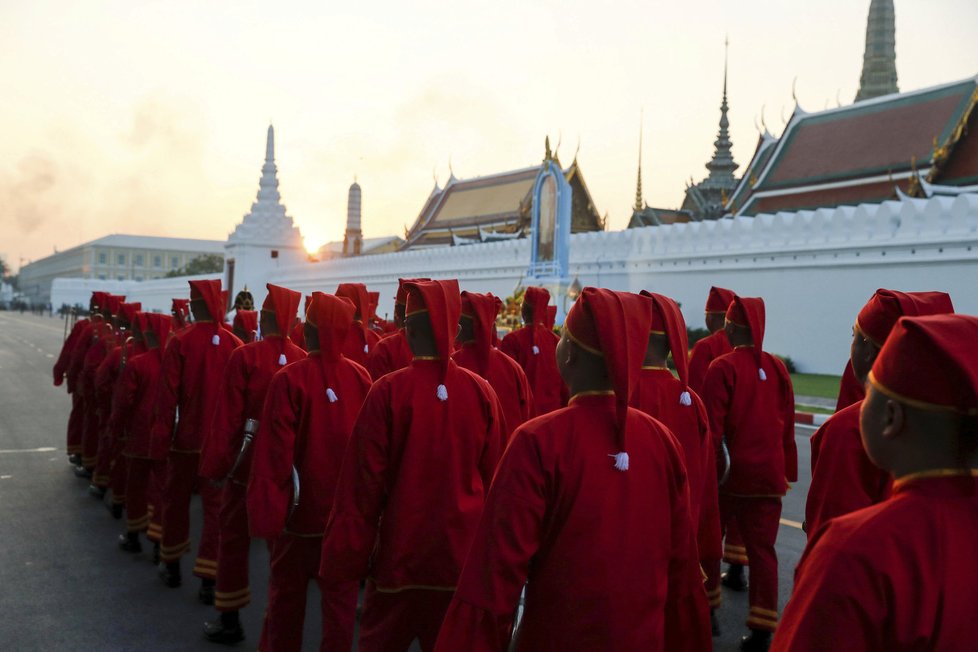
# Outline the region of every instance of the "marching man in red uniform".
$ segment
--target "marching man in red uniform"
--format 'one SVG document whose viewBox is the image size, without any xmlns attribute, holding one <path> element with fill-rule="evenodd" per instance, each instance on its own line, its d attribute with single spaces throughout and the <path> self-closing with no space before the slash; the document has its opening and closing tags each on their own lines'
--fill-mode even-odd
<svg viewBox="0 0 978 652">
<path fill-rule="evenodd" d="M 161 511 L 159 489 L 165 470 L 166 447 L 154 447 L 150 434 L 158 389 L 163 347 L 170 333 L 171 321 L 170 316 L 153 313 L 138 313 L 134 330 L 141 330 L 147 351 L 128 359 L 113 397 L 109 428 L 124 437 L 124 453 L 127 471 L 126 496 L 127 533 L 119 537 L 119 547 L 126 552 L 141 552 L 142 547 L 138 534 L 145 531 L 157 551 L 161 532 L 160 523 Z"/>
<path fill-rule="evenodd" d="M 505 419 L 505 430 L 507 441 L 516 428 L 531 417 L 533 401 L 528 379 L 520 366 L 511 358 L 494 347 L 493 342 L 496 326 L 496 318 L 502 301 L 491 294 L 480 294 L 462 291 L 461 295 L 462 307 L 459 331 L 456 341 L 458 348 L 452 358 L 460 366 L 476 373 L 487 381 L 496 393 Z"/>
<path fill-rule="evenodd" d="M 859 414 L 863 400 L 858 400 L 831 417 L 811 438 L 811 456 L 812 478 L 806 504 L 806 531 L 811 534 L 830 519 L 882 501 L 889 495 L 891 482 L 890 474 L 873 464 L 863 448 L 859 430 Z M 909 293 L 880 289 L 870 299 L 860 312 L 854 325 L 850 365 L 856 379 L 863 385 L 875 360 L 900 316 L 916 316 L 954 312 L 950 297 L 944 292 L 915 292 Z"/>
<path fill-rule="evenodd" d="M 242 342 L 246 344 L 254 342 L 256 337 L 259 325 L 259 317 L 257 311 L 240 308 L 235 310 L 235 315 L 232 322 L 232 331 Z"/>
<path fill-rule="evenodd" d="M 763 299 L 735 297 L 727 310 L 725 330 L 734 350 L 714 361 L 708 370 L 702 395 L 710 418 L 710 429 L 719 449 L 721 439 L 726 442 L 730 456 L 729 476 L 720 488 L 721 524 L 736 523 L 745 545 L 751 568 L 749 589 L 750 611 L 746 622 L 751 633 L 740 642 L 743 650 L 766 650 L 778 620 L 778 561 L 775 547 L 783 499 L 789 483 L 797 481 L 797 453 L 794 438 L 794 397 L 790 377 L 782 362 L 762 349 L 765 327 L 765 313 Z"/>
<path fill-rule="evenodd" d="M 646 297 L 586 287 L 567 317 L 557 353 L 561 373 L 573 394 L 568 407 L 531 420 L 517 429 L 498 469 L 458 586 L 438 639 L 437 651 L 504 652 L 514 637 L 517 650 L 712 650 L 708 610 L 700 572 L 683 454 L 674 436 L 659 422 L 628 405 L 628 395 L 637 378 L 647 347 L 651 309 Z M 517 633 L 512 634 L 514 614 L 526 581 L 525 612 Z"/>
<path fill-rule="evenodd" d="M 76 378 L 69 371 L 75 350 L 83 346 L 87 346 L 91 338 L 93 320 L 97 318 L 97 314 L 104 292 L 94 291 L 90 300 L 89 311 L 91 318 L 83 318 L 76 321 L 70 333 L 66 338 L 53 369 L 53 382 L 56 387 L 60 386 L 67 380 L 67 390 L 72 399 L 72 406 L 67 427 L 66 450 L 71 464 L 77 466 L 81 464 L 81 426 L 83 415 L 83 406 L 75 385 Z M 65 320 L 69 319 L 66 313 Z"/>
<path fill-rule="evenodd" d="M 160 552 L 160 577 L 169 588 L 181 585 L 180 558 L 191 549 L 189 511 L 194 485 L 198 487 L 203 508 L 203 526 L 193 573 L 202 579 L 199 600 L 212 605 L 217 566 L 218 526 L 221 492 L 208 481 L 198 481 L 199 460 L 205 434 L 209 429 L 214 407 L 217 403 L 224 367 L 233 350 L 242 344 L 225 326 L 223 320 L 226 298 L 219 280 L 189 281 L 194 322 L 171 336 L 163 355 L 159 390 L 152 433 L 154 444 L 168 447 L 167 473 L 163 491 L 163 535 Z"/>
<path fill-rule="evenodd" d="M 505 443 L 504 423 L 496 395 L 486 381 L 450 360 L 461 308 L 457 281 L 409 282 L 406 310 L 406 332 L 414 357 L 410 366 L 376 380 L 366 399 L 347 448 L 323 546 L 321 573 L 328 584 L 336 587 L 368 577 L 360 629 L 359 651 L 406 651 L 416 637 L 425 652 L 432 650 L 439 628 L 454 591 L 463 562 L 473 538 L 489 485 Z"/>
<path fill-rule="evenodd" d="M 708 418 L 702 399 L 688 387 L 687 330 L 679 305 L 672 298 L 642 290 L 642 295 L 649 297 L 652 304 L 651 326 L 645 358 L 630 399 L 630 405 L 659 420 L 669 428 L 681 444 L 687 469 L 693 521 L 696 525 L 700 564 L 707 576 L 707 588 L 711 611 L 711 622 L 714 634 L 720 633 L 714 611 L 720 604 L 720 575 L 721 543 L 714 444 L 710 435 Z M 668 369 L 667 360 L 671 352 L 678 378 Z"/>
<path fill-rule="evenodd" d="M 308 357 L 285 367 L 272 378 L 255 441 L 255 453 L 247 496 L 248 516 L 252 536 L 271 540 L 271 569 L 268 606 L 259 648 L 273 652 L 301 650 L 308 581 L 318 579 L 323 534 L 333 501 L 341 464 L 357 415 L 371 385 L 367 370 L 342 355 L 345 340 L 353 326 L 354 306 L 349 300 L 315 291 L 305 322 L 305 340 L 309 350 Z M 350 650 L 353 639 L 358 583 L 352 580 L 329 585 L 319 580 L 323 629 L 320 650 Z M 293 468 L 299 483 L 299 495 L 294 495 Z"/>
<path fill-rule="evenodd" d="M 881 503 L 835 518 L 814 533 L 796 571 L 794 590 L 774 642 L 775 651 L 845 650 L 849 652 L 921 650 L 974 651 L 978 635 L 975 605 L 978 601 L 978 557 L 974 554 L 978 533 L 978 347 L 978 317 L 946 315 L 900 318 L 872 365 L 860 416 L 860 432 L 869 459 L 894 476 L 893 495 Z"/>
<path fill-rule="evenodd" d="M 367 365 L 368 356 L 380 339 L 380 335 L 369 327 L 372 315 L 369 293 L 365 285 L 361 283 L 340 283 L 337 289 L 336 296 L 346 298 L 352 302 L 356 310 L 353 327 L 347 337 L 343 353 L 345 357 L 363 366 Z"/>
<path fill-rule="evenodd" d="M 500 344 L 499 349 L 517 361 L 523 369 L 530 382 L 534 400 L 533 416 L 538 416 L 560 408 L 567 404 L 568 396 L 567 388 L 557 368 L 555 353 L 559 338 L 553 333 L 549 307 L 550 295 L 546 289 L 532 286 L 525 289 L 521 311 L 525 326 L 506 335 Z"/>
<path fill-rule="evenodd" d="M 696 393 L 702 393 L 707 371 L 713 360 L 733 350 L 724 331 L 726 312 L 735 295 L 733 291 L 715 286 L 710 288 L 705 308 L 705 324 L 711 335 L 696 342 L 689 356 L 689 385 Z"/>
<path fill-rule="evenodd" d="M 371 375 L 375 379 L 409 365 L 413 356 L 409 347 L 404 329 L 404 320 L 406 301 L 406 295 L 405 284 L 412 280 L 431 280 L 426 278 L 417 279 L 400 279 L 395 297 L 394 316 L 395 331 L 378 342 L 368 356 L 366 366 Z"/>
<path fill-rule="evenodd" d="M 210 435 L 206 438 L 201 458 L 200 475 L 224 487 L 220 511 L 220 529 L 215 600 L 215 606 L 220 615 L 219 619 L 204 624 L 204 635 L 209 641 L 233 645 L 244 638 L 238 611 L 250 603 L 249 562 L 250 539 L 246 503 L 247 486 L 252 462 L 252 446 L 243 451 L 246 419 L 260 420 L 267 390 L 274 374 L 287 365 L 305 357 L 305 352 L 293 344 L 287 335 L 297 312 L 301 293 L 267 283 L 268 291 L 261 312 L 261 340 L 246 344 L 232 352 L 224 370 L 222 390 L 214 415 Z M 254 333 L 258 326 L 258 322 L 245 324 L 244 334 Z M 258 313 L 239 309 L 236 314 Z"/>
</svg>

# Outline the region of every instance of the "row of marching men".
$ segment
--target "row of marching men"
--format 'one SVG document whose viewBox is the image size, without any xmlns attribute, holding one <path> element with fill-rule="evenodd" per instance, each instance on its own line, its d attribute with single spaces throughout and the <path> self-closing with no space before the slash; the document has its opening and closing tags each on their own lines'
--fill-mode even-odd
<svg viewBox="0 0 978 652">
<path fill-rule="evenodd" d="M 323 595 L 323 649 L 350 649 L 359 581 L 368 579 L 360 626 L 359 650 L 404 649 L 417 638 L 424 650 L 505 649 L 515 640 L 520 649 L 711 649 L 710 611 L 719 604 L 719 547 L 725 533 L 730 561 L 751 564 L 748 649 L 765 649 L 777 622 L 777 560 L 774 548 L 782 496 L 796 476 L 791 381 L 779 360 L 763 351 L 764 302 L 713 288 L 707 304 L 707 322 L 715 334 L 697 344 L 687 365 L 685 327 L 677 305 L 668 297 L 586 288 L 556 339 L 545 290 L 530 288 L 523 305 L 524 326 L 494 347 L 497 298 L 461 292 L 454 281 L 403 281 L 398 293 L 398 331 L 380 341 L 364 326 L 365 288 L 313 295 L 302 330 L 308 357 L 286 338 L 300 296 L 272 285 L 261 315 L 262 340 L 240 347 L 214 316 L 225 303 L 217 282 L 191 283 L 193 325 L 171 335 L 162 355 L 147 336 L 157 367 L 142 396 L 151 441 L 159 442 L 148 478 L 163 476 L 161 575 L 170 586 L 180 582 L 179 557 L 190 548 L 185 507 L 198 474 L 206 521 L 195 567 L 205 599 L 216 578 L 216 604 L 222 617 L 204 628 L 210 640 L 232 644 L 243 637 L 236 611 L 247 604 L 247 536 L 269 539 L 272 556 L 269 605 L 259 647 L 268 650 L 300 648 L 306 584 L 316 579 Z M 941 442 L 959 455 L 905 485 L 933 490 L 932 475 L 965 497 L 948 510 L 974 509 L 974 458 L 975 366 L 952 341 L 975 341 L 975 319 L 900 321 L 909 334 L 877 349 L 869 386 L 884 416 L 903 428 L 943 425 Z M 869 569 L 863 557 L 837 569 L 813 560 L 844 558 L 847 530 L 832 537 L 835 520 L 814 536 L 835 542 L 807 550 L 784 624 L 774 643 L 785 649 L 817 649 L 845 635 L 855 649 L 904 649 L 872 643 L 871 635 L 901 641 L 884 619 L 889 604 L 864 604 L 878 620 L 860 620 L 861 592 L 890 572 L 907 574 L 915 560 L 889 558 Z M 876 463 L 898 476 L 907 463 L 935 463 L 902 440 Z M 920 633 L 941 636 L 941 623 L 908 592 L 903 606 Z M 909 378 L 922 366 L 921 349 L 937 360 L 923 389 Z M 140 513 L 136 504 L 123 544 L 137 548 Z M 829 620 L 854 626 L 825 639 Z M 928 608 L 951 579 L 937 576 Z M 960 587 L 974 591 L 975 569 L 968 567 Z M 526 583 L 525 611 L 515 627 L 513 618 Z M 892 447 L 889 421 L 877 444 Z M 955 621 L 950 636 L 967 631 L 967 621 Z M 851 378 L 860 379 L 854 340 Z M 736 587 L 736 563 L 723 582 Z M 918 435 L 912 445 L 937 447 Z M 671 352 L 678 378 L 665 366 Z M 382 349 L 388 368 L 376 370 Z"/>
</svg>

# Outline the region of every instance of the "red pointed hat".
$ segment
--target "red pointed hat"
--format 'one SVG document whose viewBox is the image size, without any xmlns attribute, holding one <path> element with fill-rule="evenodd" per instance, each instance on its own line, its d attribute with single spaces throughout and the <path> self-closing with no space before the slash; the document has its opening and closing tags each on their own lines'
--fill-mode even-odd
<svg viewBox="0 0 978 652">
<path fill-rule="evenodd" d="M 148 330 L 153 332 L 156 336 L 159 346 L 157 355 L 161 357 L 164 349 L 166 347 L 167 341 L 173 322 L 170 316 L 159 313 L 142 313 L 144 316 L 145 327 L 143 328 L 144 332 Z"/>
<path fill-rule="evenodd" d="M 191 300 L 198 298 L 204 301 L 207 307 L 215 326 L 215 333 L 211 340 L 214 345 L 219 345 L 225 312 L 224 308 L 226 304 L 226 293 L 221 288 L 221 281 L 216 279 L 208 279 L 204 280 L 189 280 Z"/>
<path fill-rule="evenodd" d="M 461 294 L 461 315 L 470 317 L 473 321 L 473 329 L 475 336 L 475 349 L 478 362 L 480 375 L 485 376 L 489 357 L 494 340 L 496 318 L 502 304 L 501 300 L 490 293 L 482 294 L 464 291 Z"/>
<path fill-rule="evenodd" d="M 761 354 L 763 350 L 763 341 L 765 329 L 765 306 L 762 298 L 756 297 L 741 297 L 735 296 L 726 313 L 726 320 L 736 325 L 748 327 L 751 333 L 753 344 L 753 353 L 758 367 L 760 380 L 766 380 L 766 375 L 761 364 Z"/>
<path fill-rule="evenodd" d="M 710 288 L 705 308 L 705 312 L 710 313 L 725 313 L 736 295 L 734 292 L 728 289 L 714 286 Z"/>
<path fill-rule="evenodd" d="M 543 325 L 547 328 L 551 330 L 554 328 L 556 320 L 557 310 L 557 306 L 547 306 L 547 311 L 546 318 Z"/>
<path fill-rule="evenodd" d="M 233 327 L 242 330 L 249 335 L 249 341 L 252 335 L 258 328 L 258 312 L 252 310 L 236 309 L 233 321 Z"/>
<path fill-rule="evenodd" d="M 968 315 L 940 314 L 927 316 L 900 318 L 880 351 L 869 374 L 869 381 L 874 388 L 896 400 L 917 408 L 950 411 L 973 416 L 978 413 L 978 317 Z"/>
<path fill-rule="evenodd" d="M 683 390 L 680 395 L 679 400 L 682 405 L 691 406 L 692 402 L 688 384 L 688 336 L 685 322 L 678 304 L 671 297 L 642 290 L 641 294 L 650 298 L 652 305 L 650 332 L 665 335 L 667 338 L 679 379 L 683 386 Z"/>
<path fill-rule="evenodd" d="M 530 329 L 530 341 L 532 353 L 535 355 L 539 354 L 540 350 L 536 343 L 537 331 L 538 326 L 548 330 L 550 292 L 544 288 L 535 286 L 531 286 L 526 288 L 523 299 L 524 304 L 530 306 L 532 314 L 532 319 L 529 325 Z"/>
<path fill-rule="evenodd" d="M 954 309 L 949 294 L 942 292 L 903 292 L 879 288 L 861 310 L 854 325 L 856 329 L 878 346 L 882 346 L 899 318 L 903 316 L 918 316 L 953 313 Z"/>
<path fill-rule="evenodd" d="M 102 310 L 106 307 L 106 303 L 109 296 L 107 292 L 101 291 L 93 291 L 90 303 L 94 306 L 96 310 Z"/>
<path fill-rule="evenodd" d="M 425 277 L 420 277 L 416 278 L 398 278 L 398 287 L 396 292 L 395 301 L 395 305 L 406 305 L 407 295 L 405 284 L 415 281 L 429 281 L 432 279 Z"/>
<path fill-rule="evenodd" d="M 371 316 L 369 293 L 365 285 L 361 283 L 339 283 L 335 296 L 348 298 L 354 305 L 357 311 L 360 315 L 360 319 L 364 324 L 368 323 Z"/>
<path fill-rule="evenodd" d="M 115 295 L 109 294 L 107 297 L 106 302 L 104 307 L 108 309 L 109 313 L 113 316 L 118 316 L 120 313 L 120 309 L 125 297 L 120 295 Z"/>
<path fill-rule="evenodd" d="M 262 310 L 274 313 L 279 333 L 283 338 L 287 338 L 294 323 L 302 295 L 296 291 L 269 283 L 266 287 L 268 292 L 262 306 Z"/>
<path fill-rule="evenodd" d="M 611 455 L 618 470 L 627 471 L 629 462 L 627 452 L 625 429 L 629 396 L 645 357 L 651 321 L 650 298 L 639 295 L 600 288 L 586 287 L 571 309 L 564 323 L 565 332 L 569 338 L 586 350 L 603 357 L 616 394 L 617 426 L 619 432 L 618 453 Z"/>
<path fill-rule="evenodd" d="M 336 361 L 341 357 L 344 344 L 349 332 L 353 325 L 356 309 L 352 301 L 346 298 L 317 291 L 313 292 L 309 310 L 306 315 L 306 322 L 316 328 L 319 339 L 319 351 L 324 361 Z"/>
<path fill-rule="evenodd" d="M 120 304 L 120 313 L 124 320 L 132 326 L 134 323 L 134 319 L 137 312 L 141 311 L 141 302 L 130 302 Z"/>
<path fill-rule="evenodd" d="M 442 375 L 446 374 L 453 350 L 455 337 L 461 312 L 461 300 L 457 280 L 413 281 L 406 283 L 407 288 L 406 317 L 420 312 L 427 311 L 442 367 Z M 442 383 L 437 387 L 436 392 L 440 400 L 447 400 L 447 387 Z"/>
<path fill-rule="evenodd" d="M 171 301 L 171 312 L 178 316 L 179 323 L 175 323 L 174 326 L 179 327 L 187 322 L 190 314 L 189 303 L 189 299 L 181 298 L 173 298 Z"/>
</svg>

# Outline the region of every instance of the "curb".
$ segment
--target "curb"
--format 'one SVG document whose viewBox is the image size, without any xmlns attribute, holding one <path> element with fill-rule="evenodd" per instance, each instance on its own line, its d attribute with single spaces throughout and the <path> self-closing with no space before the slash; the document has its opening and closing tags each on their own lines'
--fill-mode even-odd
<svg viewBox="0 0 978 652">
<path fill-rule="evenodd" d="M 817 414 L 805 412 L 795 412 L 795 424 L 808 425 L 817 427 L 826 422 L 831 415 L 823 414 Z"/>
</svg>

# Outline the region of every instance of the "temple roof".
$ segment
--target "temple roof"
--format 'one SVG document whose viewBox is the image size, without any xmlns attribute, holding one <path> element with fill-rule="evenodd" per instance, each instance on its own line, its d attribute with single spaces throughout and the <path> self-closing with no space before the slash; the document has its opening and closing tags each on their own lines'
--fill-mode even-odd
<svg viewBox="0 0 978 652">
<path fill-rule="evenodd" d="M 536 166 L 463 180 L 451 177 L 444 189 L 435 186 L 411 228 L 407 230 L 404 248 L 460 244 L 474 238 L 477 242 L 492 239 L 494 235 L 522 235 L 529 227 L 533 185 L 541 167 Z M 576 161 L 563 172 L 568 180 L 577 179 L 576 185 L 587 197 L 588 207 L 594 208 Z"/>
<path fill-rule="evenodd" d="M 694 221 L 693 216 L 689 211 L 678 209 L 670 209 L 656 208 L 645 205 L 643 209 L 639 211 L 634 211 L 631 217 L 627 228 L 639 228 L 649 226 L 657 226 L 689 222 Z"/>
<path fill-rule="evenodd" d="M 760 142 L 744 180 L 754 185 L 747 190 L 742 182 L 734 193 L 731 205 L 738 215 L 752 215 L 779 210 L 795 210 L 883 200 L 893 196 L 898 181 L 907 186 L 911 177 L 930 173 L 937 154 L 950 161 L 953 147 L 962 139 L 964 125 L 970 117 L 978 95 L 978 77 L 908 93 L 889 95 L 817 113 L 807 113 L 797 108 L 783 134 L 773 147 L 767 148 Z M 881 190 L 883 182 L 889 183 L 889 191 Z"/>
</svg>

